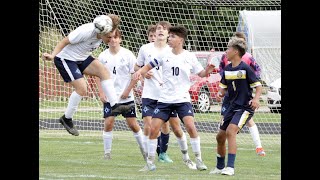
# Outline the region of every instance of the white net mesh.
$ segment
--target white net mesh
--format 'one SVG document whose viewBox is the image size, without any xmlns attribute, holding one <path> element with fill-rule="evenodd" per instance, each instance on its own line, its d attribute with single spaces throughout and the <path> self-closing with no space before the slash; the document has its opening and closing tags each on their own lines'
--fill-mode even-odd
<svg viewBox="0 0 320 180">
<path fill-rule="evenodd" d="M 41 54 L 45 52 L 51 53 L 58 42 L 73 29 L 82 24 L 90 22 L 98 15 L 111 13 L 121 16 L 120 30 L 123 34 L 122 46 L 128 48 L 137 55 L 140 47 L 147 42 L 146 30 L 148 26 L 162 20 L 168 21 L 174 25 L 181 24 L 188 28 L 189 32 L 186 48 L 192 51 L 209 51 L 213 48 L 217 51 L 225 51 L 229 39 L 237 29 L 240 11 L 274 11 L 281 10 L 281 1 L 255 0 L 257 1 L 211 0 L 178 0 L 173 1 L 161 0 L 103 0 L 40 0 L 40 9 L 39 20 L 40 24 L 39 45 L 39 102 L 40 106 L 39 123 L 39 130 L 64 130 L 57 120 L 63 115 L 70 95 L 73 90 L 69 84 L 64 83 L 53 63 L 41 60 Z M 103 127 L 102 105 L 99 99 L 94 77 L 85 76 L 88 82 L 88 94 L 83 98 L 73 119 L 79 130 L 91 132 L 101 131 Z M 262 107 L 256 112 L 254 119 L 258 127 L 263 145 L 280 144 L 281 122 L 281 113 L 271 113 L 267 106 L 266 89 L 264 89 L 261 100 Z M 218 123 L 220 119 L 220 104 L 213 101 L 210 106 L 209 112 L 203 112 L 196 109 L 195 121 L 202 140 L 214 141 L 215 134 L 218 130 Z M 261 69 L 267 74 L 270 69 L 278 69 L 280 73 L 280 61 L 274 61 L 279 64 L 268 63 L 268 59 L 276 57 L 280 59 L 281 47 L 260 50 L 258 46 L 254 52 L 255 59 L 259 62 L 263 62 Z M 252 140 L 246 125 L 240 133 L 239 143 Z M 114 130 L 129 130 L 121 115 L 116 122 Z M 92 53 L 95 57 L 106 47 L 102 45 Z M 137 104 L 139 122 L 142 128 L 140 108 Z M 200 91 L 209 90 L 204 87 Z M 137 101 L 141 97 L 136 97 Z"/>
</svg>

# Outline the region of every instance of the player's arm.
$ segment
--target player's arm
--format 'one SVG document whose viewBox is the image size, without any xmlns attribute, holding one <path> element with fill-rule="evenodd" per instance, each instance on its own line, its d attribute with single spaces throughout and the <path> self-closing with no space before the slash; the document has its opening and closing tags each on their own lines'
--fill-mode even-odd
<svg viewBox="0 0 320 180">
<path fill-rule="evenodd" d="M 219 87 L 220 87 L 218 92 L 216 96 L 217 100 L 220 101 L 221 101 L 221 99 L 225 96 L 227 89 L 227 84 L 226 86 L 227 82 L 226 84 L 225 74 L 223 72 L 222 77 L 219 83 Z"/>
<path fill-rule="evenodd" d="M 213 71 L 215 67 L 216 66 L 212 64 L 208 64 L 206 68 L 198 73 L 198 76 L 203 77 L 205 77 Z"/>
<path fill-rule="evenodd" d="M 43 59 L 46 60 L 53 60 L 56 55 L 60 52 L 61 52 L 62 49 L 69 44 L 70 44 L 70 42 L 68 37 L 63 38 L 58 44 L 57 44 L 55 48 L 51 54 L 47 53 L 44 53 L 43 55 Z"/>
<path fill-rule="evenodd" d="M 138 80 L 142 77 L 145 76 L 146 73 L 150 70 L 154 68 L 156 66 L 152 66 L 151 64 L 147 64 L 145 65 L 133 74 L 132 79 L 134 80 Z"/>
<path fill-rule="evenodd" d="M 260 106 L 259 100 L 262 92 L 262 85 L 256 75 L 254 71 L 249 67 L 246 71 L 248 75 L 247 78 L 248 78 L 248 82 L 251 88 L 256 88 L 255 96 L 254 96 L 252 100 L 249 101 L 249 103 L 252 109 L 254 110 L 259 108 Z"/>
<path fill-rule="evenodd" d="M 131 80 L 129 84 L 125 90 L 123 92 L 121 96 L 122 99 L 124 99 L 128 98 L 130 92 L 134 87 L 139 80 L 140 79 L 136 80 L 133 78 L 133 73 L 131 76 Z"/>
</svg>

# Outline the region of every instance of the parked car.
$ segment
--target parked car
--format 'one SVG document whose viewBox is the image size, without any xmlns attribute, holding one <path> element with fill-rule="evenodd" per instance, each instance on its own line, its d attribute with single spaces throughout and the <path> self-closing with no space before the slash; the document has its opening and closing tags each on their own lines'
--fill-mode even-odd
<svg viewBox="0 0 320 180">
<path fill-rule="evenodd" d="M 281 113 L 281 78 L 279 78 L 274 81 L 275 82 L 270 83 L 267 93 L 267 104 L 269 108 L 272 113 Z"/>
<path fill-rule="evenodd" d="M 219 89 L 219 83 L 221 79 L 221 77 L 219 73 L 219 65 L 221 57 L 224 52 L 216 51 L 210 52 L 212 51 L 197 51 L 193 52 L 196 56 L 198 60 L 202 65 L 205 68 L 209 62 L 210 62 L 216 66 L 215 70 L 212 73 L 206 77 L 202 77 L 202 78 L 196 75 L 195 74 L 190 77 L 192 84 L 189 90 L 189 91 L 194 109 L 195 112 L 200 112 L 204 113 L 209 111 L 210 110 L 210 106 L 217 102 L 216 95 Z"/>
<path fill-rule="evenodd" d="M 209 62 L 210 62 L 216 66 L 215 70 L 211 74 L 206 77 L 202 78 L 195 74 L 191 75 L 190 79 L 192 84 L 189 90 L 190 95 L 193 106 L 195 112 L 200 112 L 204 113 L 209 111 L 211 105 L 217 102 L 216 97 L 219 88 L 219 84 L 221 77 L 219 73 L 219 65 L 221 57 L 224 52 L 216 51 L 210 52 L 212 51 L 196 51 L 193 52 L 196 56 L 201 65 L 205 68 Z M 141 98 L 143 86 L 143 83 L 138 83 L 134 89 L 135 99 L 136 105 L 141 113 Z"/>
</svg>

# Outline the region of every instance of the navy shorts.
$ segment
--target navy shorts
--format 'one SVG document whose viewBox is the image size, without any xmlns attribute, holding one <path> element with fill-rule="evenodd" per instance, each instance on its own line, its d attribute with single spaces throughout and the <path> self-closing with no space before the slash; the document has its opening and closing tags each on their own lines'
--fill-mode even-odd
<svg viewBox="0 0 320 180">
<path fill-rule="evenodd" d="M 176 112 L 181 120 L 182 121 L 184 116 L 190 116 L 194 117 L 194 114 L 192 106 L 190 102 L 176 103 L 166 103 L 158 102 L 156 107 L 153 113 L 152 118 L 157 118 L 161 119 L 166 122 L 168 121 L 171 116 L 172 111 L 173 112 Z"/>
<path fill-rule="evenodd" d="M 56 56 L 54 58 L 55 67 L 56 66 L 58 70 L 64 81 L 65 82 L 70 82 L 80 78 L 83 78 L 83 72 L 90 64 L 93 60 L 96 60 L 91 56 L 89 56 L 86 60 L 82 61 L 71 61 L 66 59 L 62 59 Z"/>
<path fill-rule="evenodd" d="M 142 118 L 148 116 L 152 116 L 153 113 L 155 108 L 156 108 L 157 104 L 157 100 L 155 100 L 147 98 L 142 98 Z M 171 112 L 170 117 L 177 117 L 177 115 L 176 111 L 172 111 L 174 112 Z"/>
<path fill-rule="evenodd" d="M 114 115 L 110 113 L 112 113 L 111 106 L 109 102 L 105 103 L 104 102 L 103 113 L 103 118 L 106 118 L 110 116 L 117 116 L 121 114 L 119 113 L 114 113 Z M 135 117 L 136 117 L 136 112 L 135 108 L 136 107 L 132 108 L 130 112 L 125 114 L 123 113 L 121 113 L 122 116 L 126 118 Z M 134 101 L 129 101 L 131 102 L 121 103 L 122 104 L 126 104 L 124 105 L 134 103 Z"/>
<path fill-rule="evenodd" d="M 228 109 L 224 112 L 224 116 L 222 121 L 220 124 L 220 129 L 225 130 L 226 130 L 229 124 L 231 123 L 237 125 L 239 128 L 239 132 L 247 122 L 251 119 L 254 114 L 254 112 L 250 107 L 249 105 L 246 107 L 241 106 L 233 104 L 231 105 L 229 105 Z"/>
</svg>

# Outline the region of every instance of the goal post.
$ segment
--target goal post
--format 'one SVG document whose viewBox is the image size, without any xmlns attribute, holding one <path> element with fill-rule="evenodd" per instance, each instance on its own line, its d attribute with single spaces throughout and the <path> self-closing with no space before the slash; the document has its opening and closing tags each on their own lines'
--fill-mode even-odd
<svg viewBox="0 0 320 180">
<path fill-rule="evenodd" d="M 48 133 L 59 131 L 63 134 L 69 135 L 59 123 L 58 120 L 63 114 L 68 102 L 68 98 L 73 90 L 71 86 L 63 81 L 59 73 L 51 61 L 43 61 L 40 56 L 46 52 L 51 53 L 58 42 L 71 31 L 80 25 L 85 23 L 92 22 L 96 15 L 112 13 L 120 16 L 121 22 L 119 27 L 122 32 L 123 36 L 122 46 L 129 49 L 137 55 L 140 47 L 147 42 L 146 30 L 150 24 L 154 24 L 161 20 L 168 21 L 174 25 L 180 24 L 186 27 L 189 31 L 189 35 L 185 45 L 185 48 L 191 51 L 209 51 L 213 49 L 216 51 L 225 51 L 229 39 L 237 29 L 239 21 L 240 11 L 277 11 L 281 10 L 281 0 L 249 1 L 217 0 L 177 0 L 173 1 L 165 0 L 75 0 L 39 0 L 39 7 L 39 96 L 39 130 Z M 88 83 L 88 93 L 83 98 L 74 117 L 74 121 L 81 134 L 83 132 L 95 134 L 103 129 L 102 106 L 98 96 L 98 90 L 94 77 L 85 76 Z M 254 116 L 254 120 L 258 127 L 263 146 L 281 145 L 281 113 L 271 113 L 267 106 L 266 93 L 265 88 L 261 100 L 261 106 Z M 221 104 L 213 102 L 210 111 L 205 113 L 199 112 L 195 113 L 195 122 L 199 132 L 201 133 L 201 141 L 215 142 L 215 135 L 218 131 L 218 124 L 220 120 L 220 112 Z M 116 121 L 114 131 L 130 131 L 123 117 L 119 116 Z M 247 126 L 245 126 L 240 134 L 239 143 L 250 141 L 253 143 Z M 141 127 L 143 127 L 141 117 L 141 106 L 137 103 L 137 118 Z M 103 51 L 106 46 L 102 45 L 93 52 L 93 56 L 97 57 L 99 53 Z M 262 59 L 273 54 L 271 53 L 260 53 Z M 141 97 L 135 97 L 138 102 Z"/>
</svg>

